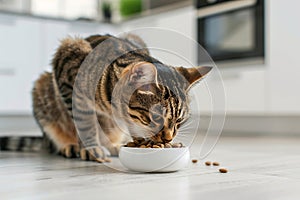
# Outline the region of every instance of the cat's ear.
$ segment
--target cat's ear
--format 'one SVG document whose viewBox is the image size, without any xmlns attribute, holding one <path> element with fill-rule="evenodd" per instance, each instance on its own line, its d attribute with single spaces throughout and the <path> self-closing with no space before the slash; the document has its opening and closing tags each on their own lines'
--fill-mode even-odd
<svg viewBox="0 0 300 200">
<path fill-rule="evenodd" d="M 129 74 L 129 85 L 135 87 L 133 88 L 138 89 L 137 92 L 141 94 L 154 95 L 155 91 L 155 88 L 158 87 L 157 76 L 157 70 L 155 66 L 151 63 L 147 62 L 140 62 L 135 64 L 134 64 L 128 72 Z"/>
<path fill-rule="evenodd" d="M 157 72 L 156 68 L 152 63 L 144 62 L 139 62 L 132 66 L 132 67 L 129 72 L 129 82 L 130 84 L 138 87 L 143 85 L 153 83 L 157 83 Z"/>
<path fill-rule="evenodd" d="M 203 79 L 212 69 L 212 67 L 208 66 L 198 66 L 200 67 L 187 68 L 181 67 L 177 67 L 176 70 L 187 80 L 189 84 L 186 90 L 190 89 L 193 85 Z"/>
</svg>

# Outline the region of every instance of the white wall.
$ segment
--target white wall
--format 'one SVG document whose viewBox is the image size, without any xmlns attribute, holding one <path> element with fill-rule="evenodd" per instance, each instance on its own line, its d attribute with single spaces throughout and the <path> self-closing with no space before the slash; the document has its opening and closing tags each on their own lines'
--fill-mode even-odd
<svg viewBox="0 0 300 200">
<path fill-rule="evenodd" d="M 300 18 L 300 14 L 299 10 L 300 6 L 300 1 L 294 0 L 287 0 L 283 1 L 277 0 L 269 0 L 270 10 L 270 63 L 267 69 L 266 77 L 267 89 L 267 110 L 272 113 L 287 114 L 300 114 L 300 27 L 299 22 Z"/>
</svg>

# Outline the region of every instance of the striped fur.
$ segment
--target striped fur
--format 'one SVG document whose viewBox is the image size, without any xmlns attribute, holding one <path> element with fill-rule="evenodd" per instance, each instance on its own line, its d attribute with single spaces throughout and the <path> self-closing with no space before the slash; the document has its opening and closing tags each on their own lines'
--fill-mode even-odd
<svg viewBox="0 0 300 200">
<path fill-rule="evenodd" d="M 32 152 L 33 151 L 41 151 L 42 147 L 43 139 L 42 137 L 0 137 L 0 150 L 3 151 L 20 151 L 24 152 L 28 151 Z"/>
<path fill-rule="evenodd" d="M 106 147 L 112 155 L 118 155 L 118 146 L 122 143 L 124 134 L 111 118 L 113 107 L 120 111 L 120 119 L 124 120 L 129 131 L 132 136 L 141 135 L 156 141 L 167 142 L 172 140 L 181 124 L 186 120 L 189 110 L 188 91 L 192 84 L 201 79 L 212 68 L 176 68 L 164 64 L 150 56 L 145 44 L 138 36 L 128 35 L 124 38 L 118 38 L 108 35 L 95 35 L 84 39 L 80 38 L 67 38 L 63 40 L 55 55 L 52 63 L 54 72 L 42 74 L 36 82 L 32 92 L 34 116 L 44 134 L 44 137 L 54 145 L 56 151 L 67 157 L 74 157 L 79 156 L 85 160 L 94 160 L 100 162 L 108 161 L 105 151 L 101 146 Z M 84 94 L 79 90 L 74 90 L 74 84 L 79 68 L 87 56 L 96 56 L 90 59 L 96 59 L 97 54 L 89 54 L 100 44 L 104 44 L 105 40 L 106 50 L 102 53 L 107 59 L 115 57 L 120 53 L 127 52 L 111 63 L 97 80 L 96 87 L 91 80 L 76 82 L 76 88 L 96 88 L 95 97 L 87 96 L 83 102 Z M 95 115 L 103 131 L 95 130 L 91 123 L 87 119 Z M 112 105 L 112 97 L 114 88 L 118 92 L 121 104 Z M 98 68 L 103 66 L 89 68 L 83 73 L 92 74 L 97 74 Z M 76 129 L 84 132 L 84 147 L 78 137 Z M 134 87 L 139 88 L 131 94 L 127 92 Z M 75 127 L 73 120 L 80 122 L 80 126 Z M 95 99 L 96 109 L 90 104 Z M 118 81 L 122 87 L 116 88 Z M 81 114 L 73 116 L 73 113 Z M 72 95 L 77 97 L 73 100 Z"/>
</svg>

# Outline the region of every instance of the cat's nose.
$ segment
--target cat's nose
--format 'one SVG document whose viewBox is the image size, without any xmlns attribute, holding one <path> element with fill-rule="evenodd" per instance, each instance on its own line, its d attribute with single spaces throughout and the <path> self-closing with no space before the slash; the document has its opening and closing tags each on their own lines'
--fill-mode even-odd
<svg viewBox="0 0 300 200">
<path fill-rule="evenodd" d="M 163 131 L 162 134 L 162 140 L 165 142 L 169 142 L 173 139 L 173 135 L 172 132 L 168 131 Z"/>
</svg>

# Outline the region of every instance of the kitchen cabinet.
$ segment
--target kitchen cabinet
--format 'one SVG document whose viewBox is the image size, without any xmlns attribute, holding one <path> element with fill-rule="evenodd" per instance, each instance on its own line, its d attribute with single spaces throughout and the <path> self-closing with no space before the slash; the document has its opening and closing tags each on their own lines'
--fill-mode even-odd
<svg viewBox="0 0 300 200">
<path fill-rule="evenodd" d="M 30 93 L 33 82 L 41 72 L 50 68 L 50 63 L 54 53 L 59 44 L 59 40 L 68 35 L 85 37 L 92 34 L 104 34 L 108 33 L 117 35 L 123 31 L 128 31 L 144 27 L 166 28 L 180 33 L 189 38 L 196 38 L 196 23 L 195 10 L 192 6 L 186 8 L 123 22 L 115 25 L 99 23 L 69 21 L 27 17 L 4 14 L 0 14 L 0 45 L 6 48 L 0 48 L 1 57 L 0 62 L 0 114 L 25 113 L 31 113 L 31 100 Z M 226 96 L 227 114 L 252 115 L 275 115 L 279 114 L 288 115 L 300 115 L 300 96 L 296 88 L 300 85 L 300 81 L 298 77 L 300 60 L 298 55 L 300 44 L 299 34 L 300 30 L 295 24 L 300 15 L 296 8 L 300 6 L 298 1 L 292 0 L 288 3 L 266 0 L 266 64 L 258 66 L 243 66 L 231 68 L 219 67 L 223 79 Z M 154 35 L 151 40 L 156 44 L 163 43 L 167 46 L 185 49 L 184 54 L 180 55 L 193 64 L 197 62 L 196 56 L 197 50 L 194 46 L 179 41 L 171 42 Z M 210 113 L 212 105 L 209 92 L 204 82 L 193 88 L 193 95 L 198 95 L 200 109 L 201 113 Z M 166 63 L 188 66 L 187 63 L 165 52 L 151 50 L 154 56 Z M 207 80 L 213 85 L 219 83 L 212 77 Z"/>
<path fill-rule="evenodd" d="M 192 40 L 196 35 L 195 31 L 196 25 L 195 16 L 195 12 L 194 8 L 190 6 L 191 7 L 186 7 L 172 11 L 167 12 L 132 20 L 123 22 L 121 26 L 122 31 L 131 31 L 134 33 L 140 33 L 140 35 L 148 46 L 153 47 L 160 48 L 158 49 L 154 48 L 150 49 L 151 55 L 159 59 L 163 62 L 167 64 L 176 65 L 181 65 L 188 66 L 196 63 L 196 48 L 195 44 Z M 147 31 L 148 28 L 151 32 L 151 28 L 161 29 L 162 34 L 156 35 L 150 35 Z M 175 55 L 176 53 L 180 53 L 179 55 Z M 138 29 L 142 29 L 141 31 Z"/>
<path fill-rule="evenodd" d="M 270 7 L 270 39 L 270 66 L 268 67 L 267 76 L 268 98 L 269 104 L 267 105 L 270 112 L 278 114 L 291 115 L 300 115 L 300 94 L 299 90 L 300 84 L 300 80 L 299 76 L 300 72 L 300 58 L 299 54 L 300 50 L 300 29 L 299 25 L 300 14 L 299 10 L 300 2 L 296 0 L 289 0 L 287 1 L 273 1 L 269 3 Z"/>
<path fill-rule="evenodd" d="M 229 72 L 222 70 L 222 77 L 224 82 L 224 86 L 226 97 L 226 109 L 229 114 L 248 114 L 252 115 L 264 113 L 265 111 L 265 95 L 266 91 L 265 82 L 265 69 L 262 67 L 258 67 L 253 69 L 246 69 L 246 71 L 234 72 Z"/>
<path fill-rule="evenodd" d="M 8 15 L 4 15 L 0 14 L 0 45 L 1 43 L 0 53 L 1 57 L 0 62 L 0 91 L 1 95 L 0 102 L 0 114 L 12 114 L 31 113 L 31 91 L 33 83 L 40 71 L 41 51 L 41 45 L 42 39 L 40 31 L 40 23 L 35 20 L 28 20 Z"/>
<path fill-rule="evenodd" d="M 115 34 L 119 32 L 115 25 L 107 24 L 103 24 L 84 22 L 68 21 L 64 21 L 44 20 L 41 26 L 41 31 L 43 39 L 42 46 L 43 46 L 42 51 L 42 63 L 43 69 L 49 70 L 51 67 L 50 63 L 56 50 L 59 46 L 62 39 L 69 36 L 74 37 L 86 37 L 95 34 Z"/>
<path fill-rule="evenodd" d="M 60 40 L 68 36 L 76 36 L 85 37 L 94 34 L 105 34 L 109 33 L 114 34 L 118 32 L 118 30 L 114 25 L 85 22 L 68 21 L 29 17 L 24 17 L 16 15 L 4 14 L 0 14 L 0 43 L 2 47 L 0 50 L 1 59 L 0 60 L 0 91 L 1 95 L 0 102 L 0 115 L 18 115 L 20 114 L 31 115 L 32 111 L 31 91 L 35 80 L 36 80 L 43 71 L 52 69 L 50 64 L 56 49 L 59 46 Z"/>
<path fill-rule="evenodd" d="M 254 115 L 261 114 L 266 112 L 265 107 L 266 102 L 265 95 L 266 90 L 265 81 L 265 71 L 262 67 L 261 69 L 249 69 L 244 72 L 233 70 L 220 70 L 221 75 L 223 83 L 220 80 L 217 72 L 212 72 L 204 81 L 200 82 L 198 86 L 193 87 L 191 91 L 193 96 L 197 98 L 197 103 L 192 102 L 193 111 L 201 115 L 206 115 L 210 116 L 212 113 L 212 111 L 222 114 L 225 110 L 228 115 Z M 222 103 L 220 101 L 225 102 L 225 106 L 222 106 Z M 223 92 L 225 95 L 224 97 Z"/>
<path fill-rule="evenodd" d="M 225 96 L 217 95 L 218 100 L 226 101 L 226 110 L 228 114 L 245 114 L 264 113 L 266 108 L 266 85 L 265 72 L 266 66 L 254 66 L 246 67 L 242 66 L 233 68 L 228 68 L 217 65 L 219 68 L 224 83 L 218 81 L 217 73 L 210 75 L 207 79 L 191 89 L 191 94 L 198 101 L 193 103 L 193 112 L 197 113 L 210 115 L 213 108 L 210 89 L 217 91 L 221 84 L 224 84 Z M 145 26 L 150 27 L 162 28 L 168 31 L 176 33 L 190 39 L 190 41 L 177 40 L 173 40 L 171 36 L 165 35 L 161 36 L 152 36 L 156 39 L 150 39 L 151 42 L 145 42 L 149 45 L 155 44 L 159 47 L 164 47 L 168 50 L 181 52 L 181 54 L 176 56 L 163 51 L 158 51 L 152 50 L 151 52 L 155 57 L 168 64 L 188 66 L 192 64 L 197 65 L 197 46 L 194 45 L 192 40 L 196 38 L 196 10 L 190 6 L 182 9 L 130 21 L 122 24 L 122 29 L 128 31 Z M 191 63 L 183 62 L 182 57 Z M 169 38 L 165 40 L 158 39 L 158 38 Z"/>
</svg>

